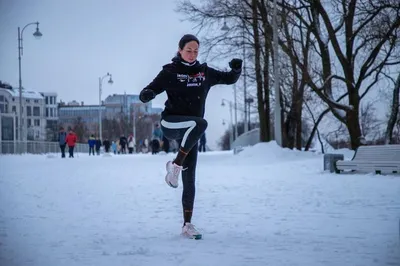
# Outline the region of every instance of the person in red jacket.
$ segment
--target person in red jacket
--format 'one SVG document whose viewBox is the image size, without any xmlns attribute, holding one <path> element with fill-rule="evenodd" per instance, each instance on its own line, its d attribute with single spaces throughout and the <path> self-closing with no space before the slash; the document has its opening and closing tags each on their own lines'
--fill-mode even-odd
<svg viewBox="0 0 400 266">
<path fill-rule="evenodd" d="M 66 139 L 66 142 L 69 148 L 69 158 L 74 158 L 73 152 L 74 154 L 74 148 L 77 141 L 77 137 L 75 133 L 74 133 L 72 129 L 70 129 Z"/>
</svg>

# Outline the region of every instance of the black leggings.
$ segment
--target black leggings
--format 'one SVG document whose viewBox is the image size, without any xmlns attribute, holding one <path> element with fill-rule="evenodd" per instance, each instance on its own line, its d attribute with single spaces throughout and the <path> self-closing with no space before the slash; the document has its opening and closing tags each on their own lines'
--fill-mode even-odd
<svg viewBox="0 0 400 266">
<path fill-rule="evenodd" d="M 178 116 L 172 115 L 170 116 L 165 116 L 161 121 L 161 128 L 165 137 L 170 140 L 175 140 L 180 143 L 180 147 L 183 151 L 188 152 L 183 164 L 182 179 L 183 186 L 182 203 L 184 210 L 193 210 L 195 194 L 195 174 L 196 170 L 199 138 L 203 135 L 207 127 L 207 121 L 200 117 L 186 116 Z"/>
</svg>

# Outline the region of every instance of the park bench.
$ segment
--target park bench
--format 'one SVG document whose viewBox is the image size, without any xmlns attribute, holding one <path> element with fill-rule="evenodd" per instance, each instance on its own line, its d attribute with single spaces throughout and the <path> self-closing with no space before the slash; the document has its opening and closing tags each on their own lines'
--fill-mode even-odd
<svg viewBox="0 0 400 266">
<path fill-rule="evenodd" d="M 336 161 L 335 166 L 336 174 L 346 170 L 356 171 L 363 172 L 375 172 L 376 174 L 387 173 L 400 173 L 400 145 L 373 145 L 371 146 L 360 146 L 356 151 L 352 159 L 353 160 L 340 160 Z"/>
</svg>

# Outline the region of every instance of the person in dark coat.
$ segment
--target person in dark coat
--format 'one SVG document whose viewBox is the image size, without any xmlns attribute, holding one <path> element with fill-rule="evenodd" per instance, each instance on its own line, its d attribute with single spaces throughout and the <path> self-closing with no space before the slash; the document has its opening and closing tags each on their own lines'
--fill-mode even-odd
<svg viewBox="0 0 400 266">
<path fill-rule="evenodd" d="M 200 143 L 199 146 L 199 151 L 202 152 L 206 152 L 206 133 L 204 133 L 201 137 L 199 143 Z"/>
<path fill-rule="evenodd" d="M 94 148 L 96 144 L 96 140 L 93 134 L 89 137 L 88 141 L 89 151 L 89 157 L 91 154 L 94 155 Z"/>
<path fill-rule="evenodd" d="M 60 126 L 60 130 L 58 134 L 58 139 L 61 152 L 61 158 L 65 158 L 65 154 L 66 140 L 67 134 L 62 126 L 61 128 Z"/>
<path fill-rule="evenodd" d="M 170 148 L 169 140 L 164 136 L 166 135 L 163 135 L 163 141 L 162 139 L 163 145 L 163 151 L 166 153 L 168 153 Z"/>
<path fill-rule="evenodd" d="M 181 144 L 177 155 L 174 160 L 167 162 L 166 168 L 167 172 L 165 180 L 170 187 L 177 188 L 179 183 L 179 177 L 182 171 L 183 193 L 182 197 L 183 217 L 184 222 L 182 229 L 182 234 L 194 238 L 201 238 L 201 234 L 196 229 L 191 222 L 195 196 L 195 172 L 197 163 L 198 145 L 198 141 L 206 129 L 208 124 L 204 117 L 207 96 L 212 86 L 224 84 L 229 85 L 234 84 L 240 78 L 242 67 L 242 60 L 235 58 L 228 63 L 232 71 L 220 71 L 208 66 L 206 63 L 201 64 L 197 60 L 200 43 L 196 36 L 189 34 L 185 34 L 180 40 L 178 44 L 179 49 L 176 55 L 169 64 L 164 65 L 162 69 L 154 79 L 140 93 L 139 99 L 144 103 L 150 101 L 165 91 L 168 97 L 166 102 L 164 110 L 161 115 L 161 128 L 164 135 L 171 140 L 176 140 Z"/>
<path fill-rule="evenodd" d="M 122 154 L 126 154 L 127 139 L 123 134 L 120 138 L 119 142 L 120 148 L 121 155 Z"/>
<path fill-rule="evenodd" d="M 106 153 L 109 153 L 110 148 L 111 144 L 109 140 L 108 139 L 107 137 L 103 142 L 103 145 Z"/>
<path fill-rule="evenodd" d="M 99 155 L 100 155 L 100 149 L 102 144 L 100 139 L 97 137 L 95 143 L 96 154 Z"/>
</svg>

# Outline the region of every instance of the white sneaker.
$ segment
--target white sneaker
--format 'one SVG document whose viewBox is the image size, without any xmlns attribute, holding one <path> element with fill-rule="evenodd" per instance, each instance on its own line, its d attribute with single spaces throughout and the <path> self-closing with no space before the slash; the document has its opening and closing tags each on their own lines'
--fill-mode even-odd
<svg viewBox="0 0 400 266">
<path fill-rule="evenodd" d="M 197 230 L 193 224 L 189 223 L 185 223 L 185 224 L 182 228 L 182 235 L 189 238 L 194 239 L 200 239 L 202 238 L 202 234 Z"/>
<path fill-rule="evenodd" d="M 174 188 L 177 188 L 179 184 L 179 176 L 182 170 L 182 166 L 176 165 L 177 164 L 170 162 L 172 161 L 168 161 L 166 165 L 167 174 L 165 178 L 166 183 L 170 186 Z"/>
</svg>

